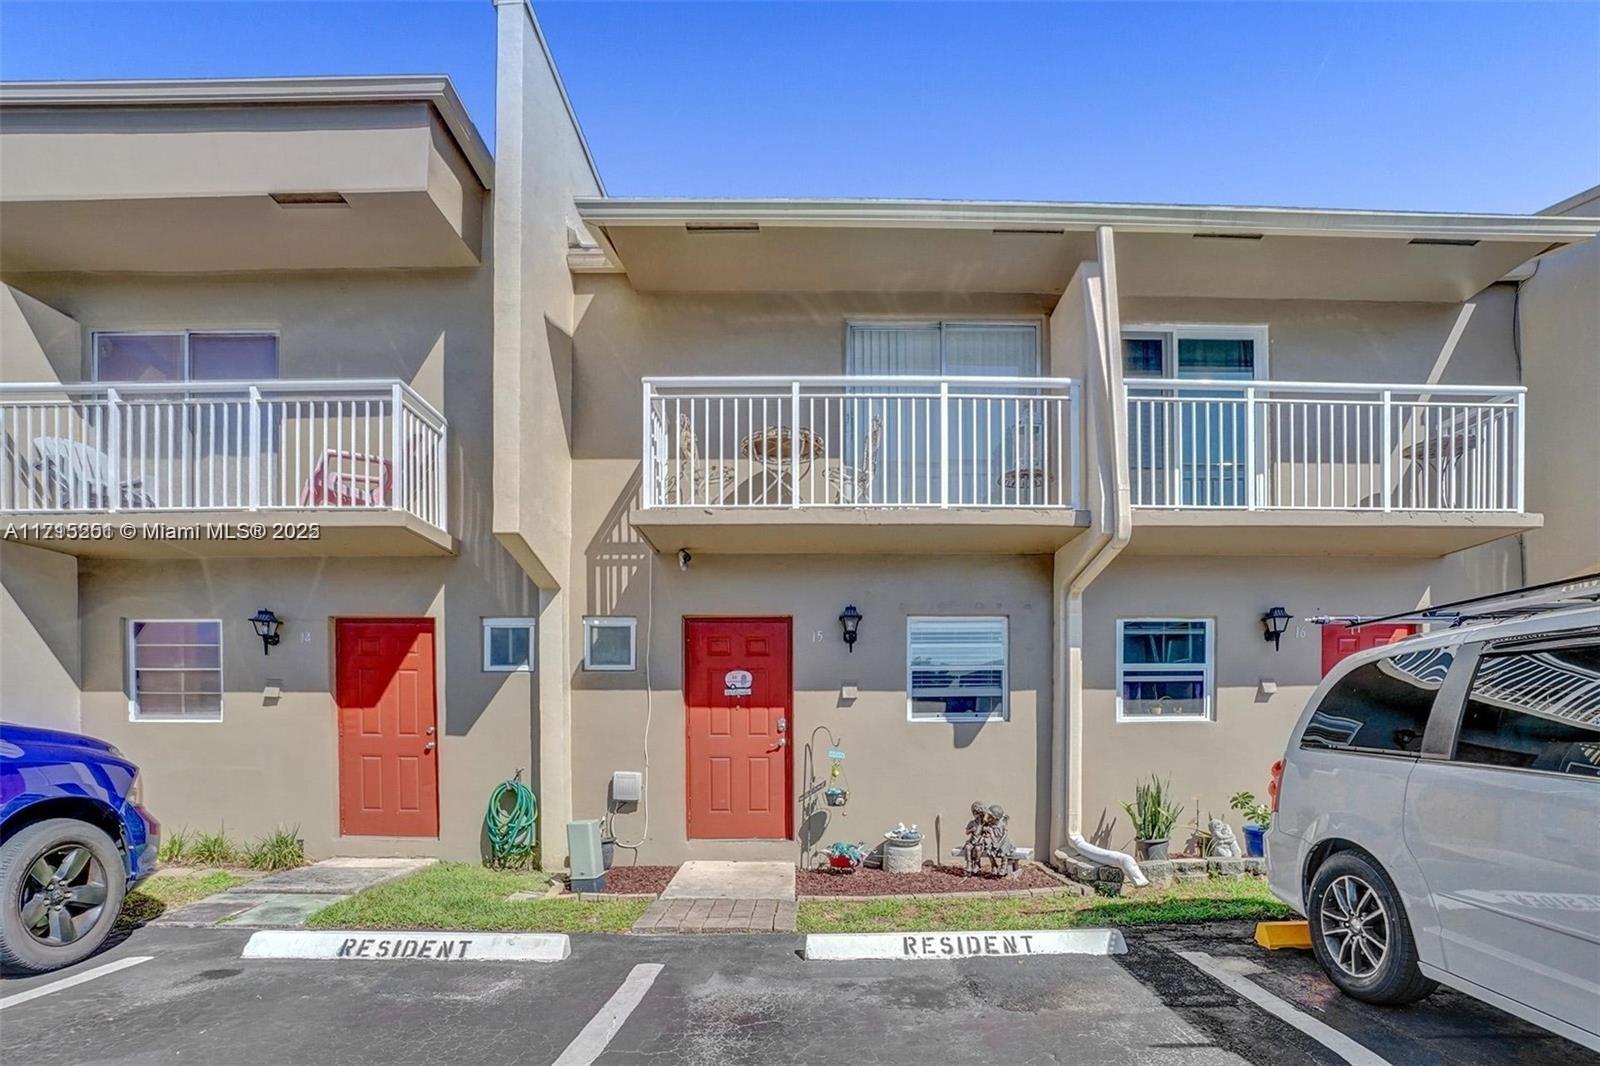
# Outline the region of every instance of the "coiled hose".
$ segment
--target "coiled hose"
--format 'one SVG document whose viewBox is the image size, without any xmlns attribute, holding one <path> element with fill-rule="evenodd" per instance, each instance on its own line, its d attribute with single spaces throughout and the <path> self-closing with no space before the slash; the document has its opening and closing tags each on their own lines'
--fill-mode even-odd
<svg viewBox="0 0 1600 1066">
<path fill-rule="evenodd" d="M 492 851 L 492 861 L 495 866 L 505 867 L 526 865 L 534 855 L 537 843 L 536 823 L 537 801 L 532 791 L 522 783 L 520 768 L 513 778 L 498 785 L 489 799 L 485 816 L 485 829 Z"/>
</svg>

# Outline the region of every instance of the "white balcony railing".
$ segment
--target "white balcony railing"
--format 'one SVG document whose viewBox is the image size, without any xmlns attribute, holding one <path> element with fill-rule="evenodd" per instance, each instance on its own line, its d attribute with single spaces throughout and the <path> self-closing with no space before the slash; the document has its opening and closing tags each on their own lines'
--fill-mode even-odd
<svg viewBox="0 0 1600 1066">
<path fill-rule="evenodd" d="M 646 507 L 689 506 L 727 508 L 869 507 L 884 508 L 994 507 L 1075 508 L 1078 500 L 1078 388 L 1070 378 L 842 376 L 838 377 L 698 377 L 645 379 L 643 393 L 643 500 Z"/>
<path fill-rule="evenodd" d="M 69 513 L 311 509 L 404 511 L 441 529 L 445 526 L 447 424 L 443 416 L 402 381 L 312 381 L 56 384 L 0 384 L 0 512 Z"/>
<path fill-rule="evenodd" d="M 1524 508 L 1524 389 L 1520 387 L 1437 386 L 1218 380 L 1129 378 L 1127 388 L 1131 503 L 1141 507 L 1387 511 L 1396 510 L 1521 512 Z"/>
</svg>

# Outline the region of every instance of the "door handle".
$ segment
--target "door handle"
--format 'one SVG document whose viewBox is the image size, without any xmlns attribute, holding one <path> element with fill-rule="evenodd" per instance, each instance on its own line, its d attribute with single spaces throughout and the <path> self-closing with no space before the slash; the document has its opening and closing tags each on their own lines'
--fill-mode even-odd
<svg viewBox="0 0 1600 1066">
<path fill-rule="evenodd" d="M 781 737 L 777 739 L 775 747 L 767 750 L 772 751 L 776 751 L 788 747 L 788 741 L 786 737 Z"/>
<path fill-rule="evenodd" d="M 425 729 L 425 734 L 429 736 L 433 736 L 436 731 L 436 727 L 431 725 Z"/>
<path fill-rule="evenodd" d="M 436 742 L 429 740 L 424 748 L 424 753 L 430 753 L 436 749 Z"/>
</svg>

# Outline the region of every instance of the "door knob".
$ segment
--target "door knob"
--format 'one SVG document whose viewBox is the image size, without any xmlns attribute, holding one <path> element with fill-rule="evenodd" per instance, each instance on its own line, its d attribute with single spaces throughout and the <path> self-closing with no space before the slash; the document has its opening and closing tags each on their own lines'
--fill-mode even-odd
<svg viewBox="0 0 1600 1066">
<path fill-rule="evenodd" d="M 429 736 L 433 736 L 436 731 L 436 727 L 431 725 L 425 729 L 425 734 Z"/>
<path fill-rule="evenodd" d="M 435 750 L 437 744 L 433 741 L 428 741 L 424 748 L 424 753 L 429 753 Z"/>
</svg>

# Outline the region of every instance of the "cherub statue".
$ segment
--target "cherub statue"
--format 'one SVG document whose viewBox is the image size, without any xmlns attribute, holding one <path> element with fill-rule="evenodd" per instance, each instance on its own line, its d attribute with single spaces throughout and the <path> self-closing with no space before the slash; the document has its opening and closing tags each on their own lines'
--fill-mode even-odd
<svg viewBox="0 0 1600 1066">
<path fill-rule="evenodd" d="M 1210 848 L 1210 856 L 1217 858 L 1239 858 L 1241 854 L 1235 834 L 1228 823 L 1220 819 L 1211 819 L 1208 824 L 1211 841 Z"/>
<path fill-rule="evenodd" d="M 989 833 L 988 848 L 992 871 L 997 875 L 1002 876 L 1010 873 L 1013 860 L 1012 855 L 1013 846 L 1009 837 L 1009 818 L 1002 806 L 995 804 L 987 808 L 987 821 L 990 828 Z"/>
<path fill-rule="evenodd" d="M 981 860 L 987 852 L 990 830 L 988 823 L 988 808 L 980 801 L 974 801 L 971 807 L 972 818 L 966 825 L 966 839 L 962 849 L 965 862 L 965 873 L 970 876 L 981 872 Z"/>
</svg>

